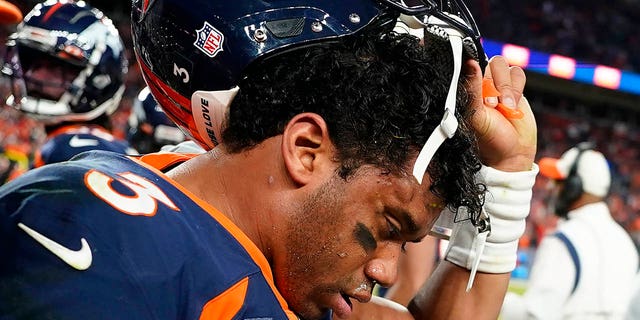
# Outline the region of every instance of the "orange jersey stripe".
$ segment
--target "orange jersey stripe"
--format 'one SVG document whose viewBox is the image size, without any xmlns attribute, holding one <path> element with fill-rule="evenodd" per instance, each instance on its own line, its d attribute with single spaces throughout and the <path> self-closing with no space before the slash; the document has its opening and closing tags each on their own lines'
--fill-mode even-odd
<svg viewBox="0 0 640 320">
<path fill-rule="evenodd" d="M 162 170 L 178 163 L 184 162 L 196 156 L 198 154 L 180 153 L 150 153 L 152 154 L 147 154 L 140 157 L 129 157 L 141 161 L 152 166 L 157 169 Z"/>
<path fill-rule="evenodd" d="M 204 307 L 199 319 L 202 320 L 233 320 L 236 315 L 243 305 L 247 291 L 249 279 L 246 277 L 207 303 Z"/>
</svg>

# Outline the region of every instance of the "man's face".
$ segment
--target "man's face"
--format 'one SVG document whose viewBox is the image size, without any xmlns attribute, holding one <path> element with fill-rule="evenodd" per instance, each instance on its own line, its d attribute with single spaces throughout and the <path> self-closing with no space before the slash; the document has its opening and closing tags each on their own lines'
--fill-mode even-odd
<svg viewBox="0 0 640 320">
<path fill-rule="evenodd" d="M 547 187 L 549 191 L 549 196 L 547 206 L 547 210 L 551 213 L 555 213 L 557 209 L 560 194 L 564 188 L 564 184 L 562 180 L 549 180 Z"/>
<path fill-rule="evenodd" d="M 30 96 L 52 100 L 58 100 L 67 89 L 71 83 L 78 75 L 81 69 L 64 62 L 58 61 L 46 56 L 42 56 L 31 63 L 25 71 L 27 90 Z"/>
<path fill-rule="evenodd" d="M 420 186 L 412 175 L 399 176 L 384 174 L 381 170 L 370 167 L 364 167 L 346 180 L 334 175 L 318 185 L 302 205 L 297 207 L 288 224 L 285 253 L 275 256 L 274 269 L 277 286 L 293 310 L 305 319 L 319 318 L 330 309 L 343 318 L 351 312 L 351 300 L 369 301 L 374 282 L 389 286 L 396 280 L 397 262 L 404 242 L 418 241 L 425 236 L 442 209 L 439 199 L 430 192 L 427 185 Z"/>
</svg>

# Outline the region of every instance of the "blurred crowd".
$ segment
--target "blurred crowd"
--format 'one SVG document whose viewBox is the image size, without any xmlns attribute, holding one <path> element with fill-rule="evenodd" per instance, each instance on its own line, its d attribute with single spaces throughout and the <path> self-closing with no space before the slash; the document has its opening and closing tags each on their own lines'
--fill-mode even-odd
<svg viewBox="0 0 640 320">
<path fill-rule="evenodd" d="M 565 98 L 537 92 L 529 93 L 529 99 L 533 106 L 539 128 L 537 158 L 548 157 L 556 157 L 572 146 L 583 141 L 589 141 L 595 144 L 595 148 L 603 153 L 610 162 L 612 177 L 611 191 L 608 202 L 612 215 L 632 236 L 636 244 L 640 249 L 640 130 L 637 122 L 625 120 L 637 119 L 637 112 L 628 111 L 628 117 L 609 117 L 603 116 L 578 102 Z M 549 196 L 549 179 L 539 176 L 534 189 L 532 208 L 529 219 L 528 230 L 523 240 L 525 246 L 535 247 L 544 234 L 555 227 L 556 219 L 547 209 L 547 200 Z"/>
<path fill-rule="evenodd" d="M 470 0 L 470 6 L 485 37 L 530 47 L 545 52 L 562 54 L 628 70 L 640 71 L 640 36 L 634 29 L 634 21 L 640 19 L 639 1 L 630 0 L 615 0 L 607 2 L 585 1 L 524 1 Z M 635 121 L 640 118 L 640 109 L 608 117 L 606 112 L 602 115 L 566 97 L 553 96 L 547 93 L 535 92 L 528 96 L 536 115 L 539 128 L 539 158 L 546 156 L 557 156 L 571 146 L 581 141 L 590 140 L 611 160 L 613 178 L 612 195 L 608 198 L 613 217 L 630 232 L 640 247 L 640 132 Z M 0 109 L 0 151 L 19 160 L 22 166 L 32 159 L 33 152 L 43 141 L 45 135 L 42 127 L 34 121 L 5 106 Z M 127 48 L 129 66 L 126 82 L 126 90 L 119 109 L 111 118 L 114 136 L 125 138 L 126 123 L 132 108 L 133 101 L 144 84 L 133 54 L 131 43 L 130 25 L 125 14 L 112 14 Z M 548 195 L 547 181 L 540 176 L 534 190 L 534 199 L 527 229 L 520 245 L 534 248 L 543 235 L 555 225 L 555 217 L 547 211 L 546 202 Z M 0 78 L 0 94 L 6 98 L 8 91 L 6 80 Z M 13 27 L 0 27 L 0 39 L 5 39 Z M 0 175 L 7 164 L 0 161 Z M 0 48 L 0 57 L 4 56 L 5 49 L 3 44 Z"/>
<path fill-rule="evenodd" d="M 531 48 L 540 51 L 573 57 L 589 63 L 596 63 L 640 73 L 640 35 L 637 31 L 637 26 L 640 19 L 640 1 L 634 0 L 588 1 L 562 0 L 523 0 L 472 0 L 468 2 L 479 27 L 485 37 Z"/>
</svg>

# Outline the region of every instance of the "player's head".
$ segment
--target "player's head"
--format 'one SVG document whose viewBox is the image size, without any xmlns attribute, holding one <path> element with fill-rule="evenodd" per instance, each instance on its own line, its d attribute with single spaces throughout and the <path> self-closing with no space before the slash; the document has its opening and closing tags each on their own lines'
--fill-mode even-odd
<svg viewBox="0 0 640 320">
<path fill-rule="evenodd" d="M 159 151 L 162 146 L 167 145 L 175 145 L 185 140 L 185 134 L 169 119 L 150 93 L 148 87 L 144 87 L 139 93 L 137 97 L 134 101 L 133 108 L 128 121 L 128 140 L 137 151 L 143 154 Z"/>
<path fill-rule="evenodd" d="M 444 5 L 431 1 L 410 1 L 410 6 L 399 0 L 306 1 L 240 1 L 231 6 L 223 1 L 201 1 L 184 3 L 177 0 L 135 0 L 132 12 L 132 29 L 136 54 L 151 92 L 168 116 L 197 142 L 209 150 L 224 139 L 227 147 L 237 151 L 251 147 L 270 137 L 281 133 L 284 124 L 298 112 L 316 110 L 321 106 L 331 108 L 335 111 L 324 111 L 320 114 L 327 118 L 333 112 L 336 119 L 330 121 L 336 136 L 373 137 L 375 133 L 383 132 L 389 136 L 379 141 L 375 139 L 363 144 L 355 141 L 350 145 L 369 145 L 355 165 L 373 161 L 400 165 L 399 157 L 406 157 L 409 151 L 420 151 L 437 124 L 443 123 L 436 131 L 451 137 L 457 128 L 455 101 L 433 100 L 446 98 L 446 92 L 458 89 L 448 84 L 453 76 L 458 77 L 460 67 L 454 68 L 454 56 L 460 56 L 463 51 L 484 61 L 484 53 L 480 44 L 478 31 L 465 5 L 460 1 L 451 1 Z M 427 30 L 426 53 L 414 48 L 413 37 L 391 34 L 400 18 L 409 27 Z M 378 155 L 381 143 L 400 146 L 395 155 Z M 345 122 L 372 122 L 350 135 Z M 394 60 L 399 60 L 395 70 L 372 70 Z M 410 103 L 404 91 L 425 101 Z M 434 143 L 425 159 L 429 159 L 441 144 Z M 385 43 L 387 52 L 375 52 L 377 43 Z M 423 85 L 445 96 L 419 91 Z M 460 40 L 453 55 L 449 39 Z M 392 137 L 413 136 L 400 143 Z M 407 123 L 386 123 L 394 117 Z M 428 66 L 418 63 L 421 59 L 432 63 Z M 340 65 L 327 63 L 339 58 Z M 418 50 L 410 55 L 401 50 Z M 413 128 L 417 133 L 401 132 Z M 438 82 L 433 82 L 433 74 L 437 74 Z M 365 128 L 377 132 L 359 132 Z M 345 89 L 340 94 L 334 87 Z M 403 110 L 403 103 L 412 105 Z M 455 142 L 448 145 L 460 148 Z M 398 132 L 391 130 L 399 125 Z M 353 111 L 353 119 L 347 117 Z"/>
<path fill-rule="evenodd" d="M 81 1 L 63 0 L 49 0 L 38 4 L 27 14 L 7 43 L 7 53 L 2 71 L 11 81 L 11 94 L 6 103 L 47 124 L 55 124 L 63 122 L 90 121 L 100 116 L 110 114 L 117 108 L 124 90 L 123 80 L 127 67 L 123 43 L 114 25 L 102 12 Z"/>
<path fill-rule="evenodd" d="M 400 1 L 351 0 L 347 1 L 240 1 L 231 6 L 225 1 L 138 0 L 133 3 L 132 24 L 136 54 L 149 88 L 168 116 L 207 149 L 219 144 L 229 152 L 236 153 L 251 149 L 268 139 L 282 134 L 286 125 L 297 115 L 307 112 L 319 115 L 326 123 L 331 141 L 335 148 L 338 180 L 346 181 L 362 167 L 376 167 L 395 175 L 415 176 L 420 183 L 426 169 L 431 190 L 452 207 L 469 206 L 471 212 L 480 212 L 483 189 L 474 182 L 474 174 L 480 167 L 475 148 L 475 141 L 467 122 L 471 114 L 467 92 L 458 83 L 463 47 L 470 56 L 484 57 L 473 22 L 461 1 L 445 7 L 426 0 L 409 7 Z M 309 292 L 302 292 L 282 267 L 274 266 L 276 279 L 288 302 L 297 312 L 313 314 L 300 300 L 310 298 Z M 399 18 L 408 26 L 427 27 L 425 45 L 415 36 L 392 32 Z M 309 199 L 309 208 L 321 209 L 314 201 L 328 197 L 320 191 L 315 198 Z M 328 186 L 328 194 L 341 194 Z M 454 99 L 446 99 L 452 89 Z"/>
<path fill-rule="evenodd" d="M 557 193 L 551 201 L 555 213 L 561 217 L 565 217 L 570 209 L 583 194 L 587 194 L 596 199 L 603 199 L 608 194 L 611 182 L 611 175 L 608 162 L 603 154 L 593 149 L 593 145 L 590 143 L 583 142 L 568 150 L 559 158 L 555 158 L 545 157 L 540 160 L 540 174 L 558 182 L 558 186 Z"/>
</svg>

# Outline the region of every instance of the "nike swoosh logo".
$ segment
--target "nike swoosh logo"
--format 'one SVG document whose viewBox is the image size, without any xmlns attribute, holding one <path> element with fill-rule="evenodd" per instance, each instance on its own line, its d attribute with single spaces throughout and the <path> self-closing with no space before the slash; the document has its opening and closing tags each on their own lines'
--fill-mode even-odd
<svg viewBox="0 0 640 320">
<path fill-rule="evenodd" d="M 100 143 L 97 140 L 93 139 L 88 139 L 80 138 L 76 135 L 74 135 L 69 141 L 69 145 L 72 147 L 83 147 L 92 146 L 96 146 Z"/>
<path fill-rule="evenodd" d="M 80 238 L 81 244 L 81 249 L 76 251 L 67 248 L 50 239 L 34 230 L 28 227 L 22 223 L 18 223 L 18 226 L 38 242 L 70 266 L 81 271 L 86 270 L 92 265 L 92 253 L 88 243 L 84 238 Z"/>
</svg>

